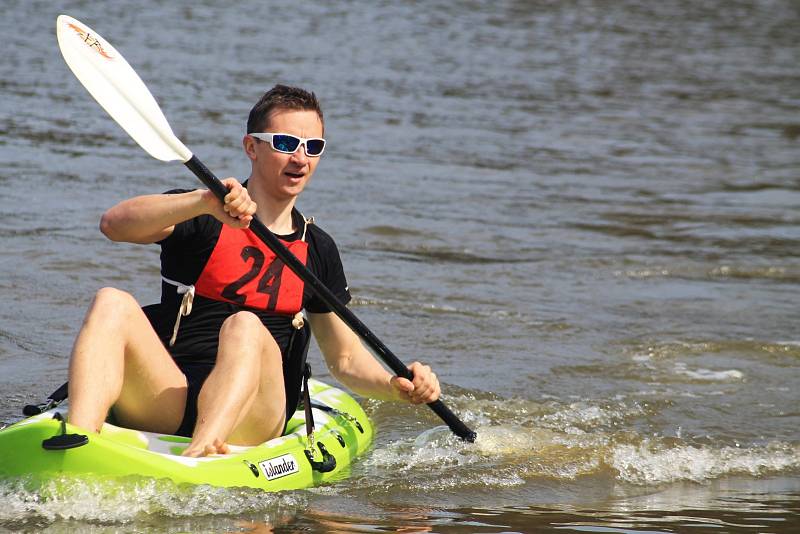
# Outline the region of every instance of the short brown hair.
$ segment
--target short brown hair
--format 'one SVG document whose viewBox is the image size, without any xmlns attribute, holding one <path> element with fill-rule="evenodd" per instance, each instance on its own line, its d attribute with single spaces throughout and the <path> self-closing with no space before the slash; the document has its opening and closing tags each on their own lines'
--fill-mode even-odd
<svg viewBox="0 0 800 534">
<path fill-rule="evenodd" d="M 247 123 L 247 133 L 260 132 L 267 126 L 266 122 L 269 115 L 274 109 L 302 110 L 315 111 L 324 127 L 323 113 L 315 94 L 298 87 L 287 86 L 278 84 L 263 95 L 250 111 Z"/>
</svg>

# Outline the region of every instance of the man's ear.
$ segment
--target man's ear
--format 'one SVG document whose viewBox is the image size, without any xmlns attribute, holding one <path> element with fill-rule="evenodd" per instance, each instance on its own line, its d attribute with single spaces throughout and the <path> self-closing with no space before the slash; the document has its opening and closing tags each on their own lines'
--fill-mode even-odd
<svg viewBox="0 0 800 534">
<path fill-rule="evenodd" d="M 257 140 L 249 135 L 245 135 L 242 140 L 243 149 L 249 159 L 253 162 L 256 158 L 256 151 L 255 147 Z"/>
</svg>

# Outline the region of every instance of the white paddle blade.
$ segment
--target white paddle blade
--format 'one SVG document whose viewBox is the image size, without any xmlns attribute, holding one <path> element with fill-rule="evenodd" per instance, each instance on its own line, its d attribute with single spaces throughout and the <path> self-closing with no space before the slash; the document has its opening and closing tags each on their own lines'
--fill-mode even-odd
<svg viewBox="0 0 800 534">
<path fill-rule="evenodd" d="M 59 46 L 67 64 L 78 79 L 95 99 L 128 134 L 146 151 L 155 158 L 164 161 L 187 161 L 193 156 L 190 151 L 174 134 L 162 111 L 144 83 L 120 53 L 102 37 L 86 25 L 66 15 L 60 15 L 57 19 L 57 37 Z"/>
</svg>

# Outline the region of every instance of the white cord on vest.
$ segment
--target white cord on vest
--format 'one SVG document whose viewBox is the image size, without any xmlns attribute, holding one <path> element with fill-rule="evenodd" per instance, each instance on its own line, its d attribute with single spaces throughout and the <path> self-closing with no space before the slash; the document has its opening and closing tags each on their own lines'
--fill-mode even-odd
<svg viewBox="0 0 800 534">
<path fill-rule="evenodd" d="M 193 301 L 195 293 L 195 285 L 187 285 L 168 279 L 162 275 L 162 280 L 167 283 L 177 287 L 176 293 L 183 296 L 177 315 L 176 321 L 173 329 L 173 333 L 169 343 L 170 347 L 175 345 L 180 323 L 182 316 L 187 316 L 191 313 Z"/>
</svg>

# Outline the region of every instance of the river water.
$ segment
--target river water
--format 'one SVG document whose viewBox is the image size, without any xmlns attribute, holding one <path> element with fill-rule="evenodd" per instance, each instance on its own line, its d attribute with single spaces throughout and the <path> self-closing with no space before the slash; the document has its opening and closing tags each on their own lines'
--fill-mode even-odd
<svg viewBox="0 0 800 534">
<path fill-rule="evenodd" d="M 418 359 L 433 365 L 444 384 L 446 403 L 480 434 L 474 446 L 457 442 L 428 409 L 363 401 L 378 430 L 376 444 L 345 481 L 315 489 L 277 494 L 207 488 L 181 488 L 146 480 L 120 485 L 77 484 L 56 496 L 18 481 L 0 481 L 0 531 L 97 532 L 347 531 L 526 532 L 546 530 L 608 532 L 797 532 L 800 528 L 800 35 L 800 4 L 792 0 L 736 1 L 601 1 L 259 2 L 113 2 L 5 0 L 0 26 L 6 41 L 0 64 L 0 154 L 2 158 L 0 218 L 0 422 L 19 419 L 21 406 L 43 398 L 65 379 L 71 344 L 92 294 L 103 285 L 124 288 L 145 304 L 158 299 L 158 248 L 109 243 L 96 229 L 103 210 L 126 197 L 196 184 L 184 167 L 152 160 L 97 106 L 68 70 L 58 50 L 54 29 L 59 12 L 77 17 L 110 40 L 147 82 L 179 137 L 217 174 L 245 177 L 249 169 L 239 146 L 249 108 L 275 82 L 314 89 L 324 104 L 329 148 L 299 207 L 337 238 L 359 317 L 406 362 Z M 310 355 L 318 378 L 328 376 L 315 347 Z"/>
</svg>

